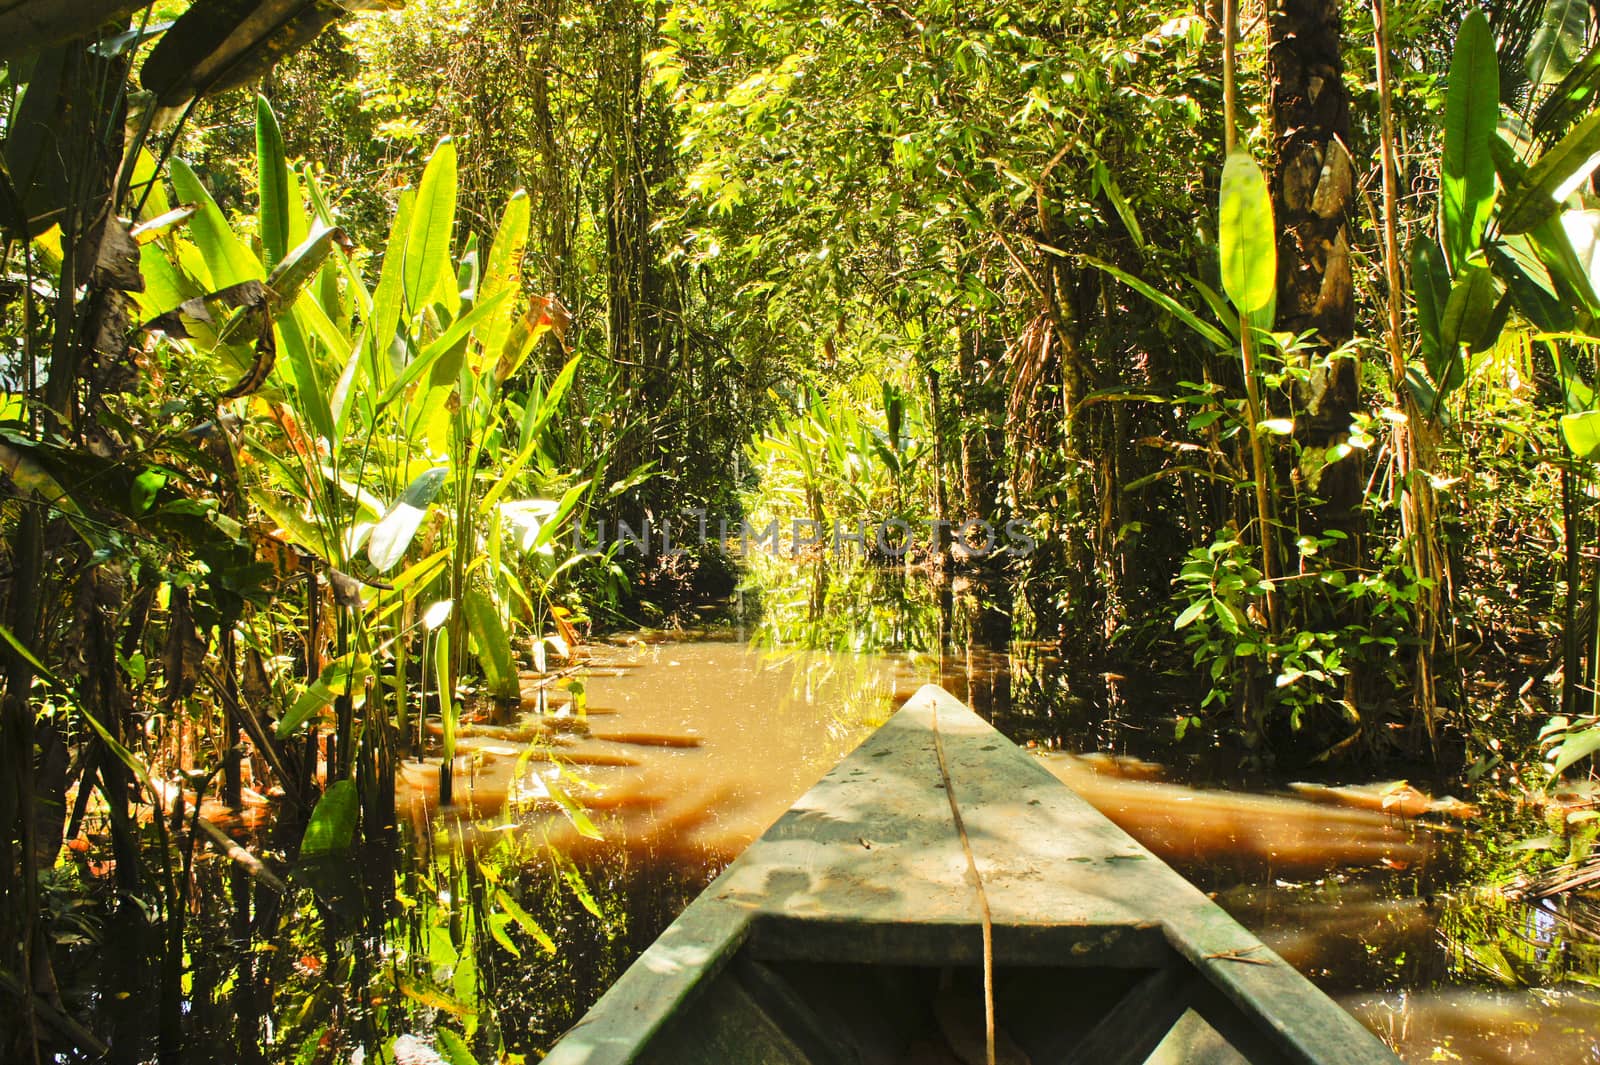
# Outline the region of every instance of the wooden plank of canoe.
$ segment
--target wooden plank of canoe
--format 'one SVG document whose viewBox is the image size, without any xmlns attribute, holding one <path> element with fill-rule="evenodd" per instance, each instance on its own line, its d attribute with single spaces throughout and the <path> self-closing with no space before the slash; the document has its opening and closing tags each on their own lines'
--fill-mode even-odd
<svg viewBox="0 0 1600 1065">
<path fill-rule="evenodd" d="M 807 794 L 695 901 L 545 1059 L 554 1065 L 621 1065 L 748 941 L 761 956 L 972 965 L 979 958 L 980 928 L 961 843 L 953 827 L 934 748 L 934 726 L 943 737 L 950 774 L 993 915 L 1000 964 L 1157 967 L 1176 950 L 1221 996 L 1254 1021 L 1270 1044 L 1290 1060 L 1322 1065 L 1392 1065 L 1397 1060 L 1375 1037 L 1170 868 L 1150 854 L 953 697 L 931 684 Z"/>
</svg>

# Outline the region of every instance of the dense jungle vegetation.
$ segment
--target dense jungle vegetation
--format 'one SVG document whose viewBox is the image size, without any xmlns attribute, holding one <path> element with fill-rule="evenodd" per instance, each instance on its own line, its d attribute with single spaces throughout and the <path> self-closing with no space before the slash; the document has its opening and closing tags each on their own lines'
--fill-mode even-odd
<svg viewBox="0 0 1600 1065">
<path fill-rule="evenodd" d="M 420 758 L 448 803 L 459 721 L 515 704 L 530 675 L 550 684 L 595 633 L 682 622 L 741 580 L 742 549 L 921 572 L 968 602 L 963 641 L 1042 640 L 1085 676 L 1144 677 L 1171 702 L 1174 737 L 1231 745 L 1255 765 L 1351 764 L 1510 785 L 1585 774 L 1600 743 L 1600 263 L 1600 23 L 1585 0 L 1183 3 L 1017 0 L 16 0 L 1 4 L 0 638 L 0 1058 L 24 1062 L 94 1057 L 109 1037 L 71 981 L 111 925 L 134 923 L 159 964 L 139 977 L 166 1057 L 185 1043 L 185 998 L 214 962 L 193 949 L 194 926 L 320 914 L 328 937 L 365 934 L 346 858 L 394 829 L 396 776 Z M 543 921 L 477 870 L 460 883 L 493 899 L 482 932 L 518 952 L 547 942 Z M 368 1036 L 312 1024 L 261 1038 L 244 1061 L 342 1054 Z M 273 810 L 248 847 L 217 829 L 207 808 Z M 193 872 L 208 846 L 234 859 L 213 892 Z M 575 898 L 593 905 L 571 860 L 551 854 Z M 580 800 L 551 785 L 552 800 L 591 830 Z M 478 1055 L 505 1049 L 499 1033 L 475 1029 Z"/>
</svg>

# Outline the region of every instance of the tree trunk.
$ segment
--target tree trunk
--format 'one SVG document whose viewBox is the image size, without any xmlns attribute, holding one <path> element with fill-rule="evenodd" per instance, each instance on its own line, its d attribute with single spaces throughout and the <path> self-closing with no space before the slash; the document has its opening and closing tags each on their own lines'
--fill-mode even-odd
<svg viewBox="0 0 1600 1065">
<path fill-rule="evenodd" d="M 1278 226 L 1278 329 L 1298 334 L 1311 329 L 1317 333 L 1311 351 L 1314 362 L 1352 337 L 1354 311 L 1347 221 L 1353 197 L 1353 168 L 1349 154 L 1349 97 L 1343 79 L 1339 6 L 1335 0 L 1276 0 L 1269 11 L 1271 42 L 1269 53 L 1270 104 L 1276 160 L 1271 189 Z M 1315 455 L 1345 440 L 1358 402 L 1359 366 L 1354 358 L 1341 358 L 1313 376 L 1296 397 L 1298 438 Z M 1317 472 L 1317 462 L 1300 464 L 1311 473 L 1305 487 L 1325 502 L 1316 527 L 1354 532 L 1362 488 L 1360 464 L 1348 457 Z"/>
</svg>

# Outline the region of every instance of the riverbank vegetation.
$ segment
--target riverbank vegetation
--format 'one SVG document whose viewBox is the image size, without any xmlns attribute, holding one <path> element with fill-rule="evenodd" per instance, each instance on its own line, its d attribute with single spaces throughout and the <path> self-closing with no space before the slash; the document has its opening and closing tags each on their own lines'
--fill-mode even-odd
<svg viewBox="0 0 1600 1065">
<path fill-rule="evenodd" d="M 534 847 L 553 872 L 539 906 L 501 881 L 518 841 L 438 853 L 354 883 L 349 855 L 392 852 L 396 788 L 425 779 L 436 804 L 453 801 L 463 720 L 513 728 L 522 703 L 584 713 L 574 662 L 594 632 L 683 621 L 755 577 L 770 601 L 759 639 L 858 650 L 1011 644 L 1059 650 L 1071 676 L 1164 692 L 1160 728 L 1176 742 L 1227 746 L 1259 771 L 1329 765 L 1512 789 L 1586 775 L 1600 743 L 1599 373 L 1600 25 L 1578 0 L 1471 5 L 1425 0 L 1200 5 L 856 0 L 352 0 L 338 3 L 37 0 L 2 11 L 0 431 L 0 1054 L 25 1061 L 97 1050 L 110 1036 L 76 984 L 109 913 L 140 924 L 159 1057 L 179 1055 L 195 980 L 292 988 L 294 959 L 252 959 L 278 981 L 203 973 L 190 923 L 235 924 L 238 937 L 304 916 L 343 986 L 380 987 L 348 944 L 361 936 L 408 936 L 415 951 L 352 1022 L 326 994 L 257 1056 L 319 1060 L 383 1042 L 385 996 L 466 1017 L 439 974 L 477 973 L 551 945 L 546 913 L 604 908 L 560 847 Z M 557 772 L 536 797 L 582 836 L 596 833 L 577 786 Z M 480 1054 L 508 1050 L 505 1035 L 468 1018 L 458 1027 Z M 1584 858 L 1586 817 L 1551 847 Z M 206 847 L 226 855 L 228 877 L 195 872 Z M 832 586 L 879 608 L 829 610 Z"/>
</svg>

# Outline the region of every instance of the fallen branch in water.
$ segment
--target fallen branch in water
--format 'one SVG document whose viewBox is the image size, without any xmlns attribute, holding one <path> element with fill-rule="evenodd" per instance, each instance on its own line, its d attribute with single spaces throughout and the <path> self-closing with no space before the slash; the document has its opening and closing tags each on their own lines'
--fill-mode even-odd
<svg viewBox="0 0 1600 1065">
<path fill-rule="evenodd" d="M 275 874 L 256 856 L 229 836 L 219 826 L 202 816 L 195 816 L 194 822 L 200 831 L 226 856 L 263 884 L 281 895 L 286 895 L 290 892 L 287 884 Z M 189 797 L 177 786 L 164 781 L 151 780 L 151 784 L 165 810 L 158 808 L 157 815 L 164 818 L 181 803 L 188 803 Z"/>
</svg>

